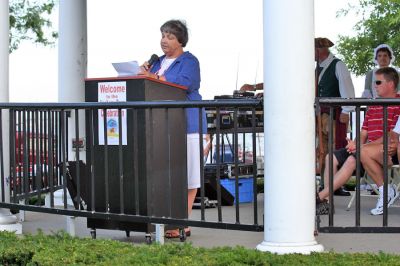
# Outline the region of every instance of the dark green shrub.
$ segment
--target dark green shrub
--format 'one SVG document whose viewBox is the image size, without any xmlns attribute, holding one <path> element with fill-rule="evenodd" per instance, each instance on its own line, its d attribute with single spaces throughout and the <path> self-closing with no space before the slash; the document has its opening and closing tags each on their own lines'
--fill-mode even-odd
<svg viewBox="0 0 400 266">
<path fill-rule="evenodd" d="M 203 265 L 212 266 L 249 265 L 340 265 L 400 265 L 400 256 L 390 255 L 382 253 L 376 254 L 338 254 L 331 252 L 306 255 L 295 254 L 287 255 L 278 255 L 240 247 L 220 247 L 208 249 L 204 248 L 196 248 L 186 243 L 174 243 L 163 245 L 136 245 L 110 240 L 94 240 L 87 238 L 75 238 L 62 231 L 48 236 L 39 231 L 37 235 L 27 235 L 18 237 L 12 233 L 0 232 L 0 265 L 7 265 L 174 265 L 178 266 L 185 265 L 192 266 Z"/>
</svg>

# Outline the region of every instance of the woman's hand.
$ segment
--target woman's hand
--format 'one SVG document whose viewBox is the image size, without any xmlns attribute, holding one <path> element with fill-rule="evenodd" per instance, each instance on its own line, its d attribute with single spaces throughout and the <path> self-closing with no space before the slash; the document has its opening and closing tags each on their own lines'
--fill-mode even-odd
<svg viewBox="0 0 400 266">
<path fill-rule="evenodd" d="M 143 65 L 140 66 L 141 71 L 149 71 L 150 70 L 150 66 L 148 62 L 149 61 L 145 61 L 143 64 Z"/>
<path fill-rule="evenodd" d="M 141 67 L 141 71 L 136 75 L 148 77 L 155 79 L 159 79 L 159 76 L 156 74 L 144 69 L 142 65 Z"/>
</svg>

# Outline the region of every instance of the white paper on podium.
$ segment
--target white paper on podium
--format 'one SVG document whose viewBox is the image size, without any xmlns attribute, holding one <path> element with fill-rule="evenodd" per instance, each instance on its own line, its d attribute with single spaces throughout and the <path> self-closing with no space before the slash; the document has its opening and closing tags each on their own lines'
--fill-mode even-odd
<svg viewBox="0 0 400 266">
<path fill-rule="evenodd" d="M 112 63 L 113 66 L 117 72 L 119 77 L 126 76 L 133 76 L 137 75 L 140 71 L 140 68 L 137 62 L 138 61 L 130 61 L 128 62 Z"/>
</svg>

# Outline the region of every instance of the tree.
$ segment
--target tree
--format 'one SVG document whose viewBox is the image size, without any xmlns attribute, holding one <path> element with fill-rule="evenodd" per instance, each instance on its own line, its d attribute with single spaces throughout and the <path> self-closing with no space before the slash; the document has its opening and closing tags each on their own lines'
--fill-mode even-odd
<svg viewBox="0 0 400 266">
<path fill-rule="evenodd" d="M 338 12 L 338 17 L 351 15 L 352 11 L 359 17 L 363 16 L 361 20 L 357 22 L 354 28 L 357 36 L 344 36 L 340 35 L 337 44 L 337 52 L 342 55 L 351 72 L 358 76 L 363 75 L 375 65 L 372 60 L 373 56 L 373 49 L 380 44 L 385 43 L 392 47 L 395 55 L 398 55 L 394 64 L 399 66 L 400 60 L 400 0 L 359 0 L 359 6 L 351 6 Z"/>
<path fill-rule="evenodd" d="M 51 30 L 52 22 L 51 24 L 50 15 L 55 5 L 55 0 L 10 0 L 9 9 L 10 24 L 9 47 L 9 51 L 10 53 L 18 48 L 21 41 L 26 40 L 32 40 L 33 42 L 45 45 L 53 45 L 57 36 L 57 32 Z"/>
</svg>

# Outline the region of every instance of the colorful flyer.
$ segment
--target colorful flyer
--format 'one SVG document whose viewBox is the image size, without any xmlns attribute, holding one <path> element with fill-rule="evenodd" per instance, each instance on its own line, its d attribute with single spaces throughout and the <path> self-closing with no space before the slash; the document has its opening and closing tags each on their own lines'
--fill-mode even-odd
<svg viewBox="0 0 400 266">
<path fill-rule="evenodd" d="M 98 82 L 98 102 L 126 102 L 126 91 L 127 87 L 125 81 L 121 81 L 117 82 Z M 121 132 L 119 132 L 119 114 L 118 109 L 106 109 L 106 123 L 107 145 L 119 145 L 119 140 Z M 98 110 L 98 123 L 99 141 L 99 145 L 105 145 L 104 128 L 104 110 Z M 127 109 L 121 109 L 122 133 L 122 145 L 127 145 Z"/>
</svg>

